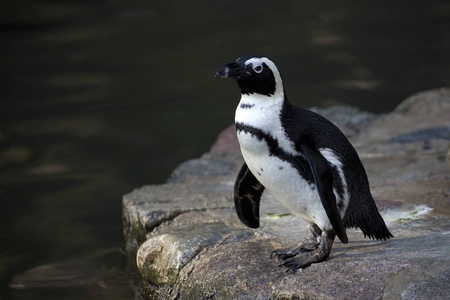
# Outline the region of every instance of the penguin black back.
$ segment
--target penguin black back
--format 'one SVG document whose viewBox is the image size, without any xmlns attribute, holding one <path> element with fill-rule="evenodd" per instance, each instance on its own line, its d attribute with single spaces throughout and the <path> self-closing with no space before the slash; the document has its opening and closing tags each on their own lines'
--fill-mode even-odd
<svg viewBox="0 0 450 300">
<path fill-rule="evenodd" d="M 343 168 L 350 195 L 350 201 L 343 221 L 345 228 L 360 228 L 365 236 L 374 239 L 381 240 L 385 240 L 393 237 L 379 213 L 371 194 L 368 178 L 362 163 L 359 158 L 357 152 L 342 132 L 331 122 L 325 118 L 314 112 L 296 107 L 290 104 L 287 99 L 282 111 L 282 117 L 285 122 L 285 130 L 288 136 L 294 141 L 300 141 L 310 143 L 316 148 L 328 148 L 333 150 L 340 158 L 343 163 Z M 339 182 L 339 178 L 336 168 L 333 168 L 334 180 Z M 343 185 L 334 182 L 333 186 L 338 187 Z"/>
</svg>

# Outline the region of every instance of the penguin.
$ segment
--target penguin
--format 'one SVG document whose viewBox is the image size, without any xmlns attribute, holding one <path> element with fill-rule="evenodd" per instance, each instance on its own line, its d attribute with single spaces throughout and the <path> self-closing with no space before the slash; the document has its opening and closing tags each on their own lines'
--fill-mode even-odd
<svg viewBox="0 0 450 300">
<path fill-rule="evenodd" d="M 325 260 L 329 256 L 336 235 L 343 244 L 348 244 L 346 228 L 360 228 L 365 236 L 377 240 L 386 240 L 393 237 L 380 214 L 371 194 L 367 175 L 356 151 L 343 133 L 329 120 L 311 111 L 294 106 L 288 101 L 280 73 L 274 63 L 267 57 L 260 55 L 246 55 L 219 68 L 215 76 L 235 79 L 242 94 L 235 113 L 236 132 L 244 162 L 236 178 L 234 189 L 234 202 L 237 215 L 241 222 L 251 228 L 258 228 L 260 224 L 259 210 L 261 196 L 266 190 L 297 216 L 308 224 L 306 238 L 296 249 L 276 249 L 269 256 L 278 258 L 280 265 L 294 271 Z"/>
</svg>

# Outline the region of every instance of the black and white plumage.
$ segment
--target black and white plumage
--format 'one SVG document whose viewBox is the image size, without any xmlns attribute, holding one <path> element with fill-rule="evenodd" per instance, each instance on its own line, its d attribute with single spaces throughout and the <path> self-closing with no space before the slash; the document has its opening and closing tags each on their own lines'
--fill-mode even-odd
<svg viewBox="0 0 450 300">
<path fill-rule="evenodd" d="M 365 236 L 375 239 L 388 239 L 392 237 L 377 209 L 371 194 L 365 170 L 355 150 L 342 132 L 332 123 L 316 113 L 293 106 L 288 102 L 279 71 L 273 62 L 266 57 L 258 55 L 248 55 L 239 58 L 236 62 L 226 64 L 217 71 L 216 75 L 236 80 L 241 91 L 241 98 L 236 110 L 235 119 L 237 135 L 245 162 L 238 174 L 235 185 L 235 205 L 238 217 L 247 226 L 253 228 L 259 227 L 259 204 L 262 193 L 267 190 L 278 200 L 308 224 L 308 233 L 302 244 L 294 250 L 276 250 L 272 253 L 289 269 L 297 269 L 325 259 L 329 256 L 336 234 L 343 243 L 348 243 L 346 228 L 354 227 L 362 230 Z"/>
</svg>

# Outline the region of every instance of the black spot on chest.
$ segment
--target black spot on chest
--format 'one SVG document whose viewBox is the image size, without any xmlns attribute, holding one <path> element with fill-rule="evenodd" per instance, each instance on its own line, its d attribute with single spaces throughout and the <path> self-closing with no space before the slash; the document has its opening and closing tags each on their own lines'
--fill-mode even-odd
<svg viewBox="0 0 450 300">
<path fill-rule="evenodd" d="M 242 103 L 241 105 L 240 103 L 240 108 L 245 109 L 249 109 L 254 107 L 255 106 L 254 104 Z"/>
</svg>

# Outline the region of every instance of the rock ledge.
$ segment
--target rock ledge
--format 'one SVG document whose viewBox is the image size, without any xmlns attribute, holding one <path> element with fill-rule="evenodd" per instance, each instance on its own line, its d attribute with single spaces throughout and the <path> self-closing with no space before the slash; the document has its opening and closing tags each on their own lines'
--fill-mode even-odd
<svg viewBox="0 0 450 300">
<path fill-rule="evenodd" d="M 450 244 L 449 240 L 450 226 L 450 90 L 440 89 L 416 94 L 407 99 L 390 114 L 374 115 L 347 106 L 327 109 L 314 109 L 338 125 L 351 140 L 362 160 L 368 174 L 374 196 L 381 212 L 395 238 L 384 242 L 368 240 L 357 230 L 348 230 L 349 243 L 345 246 L 336 240 L 328 260 L 304 269 L 296 274 L 288 273 L 269 257 L 271 250 L 281 247 L 294 247 L 304 236 L 307 227 L 302 221 L 293 216 L 269 194 L 264 195 L 261 204 L 261 227 L 257 230 L 248 229 L 240 223 L 235 214 L 232 197 L 234 178 L 242 162 L 231 127 L 222 134 L 210 153 L 182 164 L 174 171 L 167 184 L 145 186 L 123 196 L 123 219 L 126 250 L 132 262 L 136 261 L 141 284 L 142 297 L 146 299 L 429 299 L 446 299 L 450 293 Z"/>
</svg>

